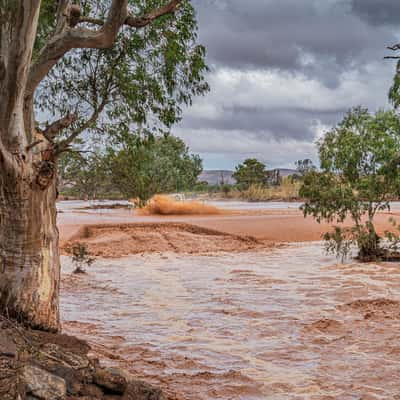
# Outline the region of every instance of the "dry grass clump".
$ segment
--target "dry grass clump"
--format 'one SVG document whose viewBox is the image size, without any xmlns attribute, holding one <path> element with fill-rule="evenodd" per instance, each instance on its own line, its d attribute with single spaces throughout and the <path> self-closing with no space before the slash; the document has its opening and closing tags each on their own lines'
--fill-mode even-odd
<svg viewBox="0 0 400 400">
<path fill-rule="evenodd" d="M 284 179 L 280 186 L 272 187 L 265 187 L 258 185 L 254 185 L 250 186 L 247 190 L 242 193 L 242 198 L 243 198 L 249 201 L 259 201 L 282 200 L 295 200 L 299 198 L 299 190 L 300 184 L 297 182 L 292 182 L 288 179 Z"/>
<path fill-rule="evenodd" d="M 146 206 L 139 210 L 140 215 L 214 215 L 223 213 L 223 210 L 211 205 L 206 205 L 202 203 L 194 201 L 178 201 L 174 200 L 167 196 L 163 195 L 156 195 L 150 200 Z"/>
</svg>

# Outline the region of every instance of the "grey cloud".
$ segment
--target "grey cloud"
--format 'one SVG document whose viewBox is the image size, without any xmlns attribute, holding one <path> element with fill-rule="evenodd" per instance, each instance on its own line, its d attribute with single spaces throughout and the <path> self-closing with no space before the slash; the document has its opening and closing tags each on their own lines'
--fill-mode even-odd
<svg viewBox="0 0 400 400">
<path fill-rule="evenodd" d="M 213 2 L 196 0 L 195 4 L 198 10 L 200 27 L 200 38 L 207 45 L 210 63 L 239 68 L 274 68 L 305 73 L 309 76 L 315 76 L 331 85 L 339 83 L 339 77 L 342 72 L 352 68 L 362 68 L 371 57 L 382 58 L 385 52 L 385 46 L 396 40 L 391 26 L 381 25 L 371 26 L 365 17 L 381 15 L 381 19 L 387 14 L 382 11 L 386 6 L 381 7 L 382 1 L 370 0 L 341 0 L 324 2 L 320 0 L 249 0 L 245 2 L 241 0 L 219 1 Z M 399 15 L 400 4 L 395 1 L 383 0 L 394 15 Z M 311 55 L 315 60 L 308 66 L 302 60 L 304 54 Z M 332 77 L 334 71 L 336 79 Z"/>
<path fill-rule="evenodd" d="M 233 106 L 224 106 L 221 113 L 217 118 L 213 118 L 190 116 L 184 120 L 182 127 L 189 129 L 212 129 L 221 131 L 234 130 L 239 130 L 246 133 L 247 137 L 253 137 L 283 141 L 288 139 L 305 140 L 313 140 L 315 136 L 315 131 L 314 126 L 317 122 L 322 120 L 325 124 L 334 124 L 346 110 L 345 109 L 331 110 L 317 112 L 299 108 L 275 109 L 265 109 L 261 107 L 245 107 L 237 105 Z"/>
<path fill-rule="evenodd" d="M 196 100 L 194 106 L 185 112 L 183 121 L 176 130 L 191 146 L 193 151 L 200 151 L 207 158 L 212 153 L 213 166 L 218 156 L 223 165 L 227 167 L 227 160 L 232 160 L 232 164 L 242 160 L 246 155 L 258 154 L 265 160 L 273 160 L 274 165 L 289 165 L 293 160 L 315 154 L 316 126 L 331 126 L 336 124 L 350 106 L 363 105 L 373 110 L 381 106 L 387 106 L 386 97 L 394 70 L 394 63 L 382 60 L 387 53 L 386 46 L 397 42 L 396 33 L 397 24 L 400 19 L 400 0 L 192 0 L 198 12 L 200 40 L 207 46 L 209 63 L 212 67 L 210 75 L 211 93 L 204 99 Z M 272 84 L 259 85 L 257 80 L 248 78 L 254 73 L 274 76 Z M 221 70 L 245 74 L 238 80 L 221 79 Z"/>
<path fill-rule="evenodd" d="M 352 9 L 354 13 L 358 15 L 369 23 L 375 25 L 383 25 L 388 24 L 397 26 L 399 22 L 400 18 L 400 2 L 396 0 L 352 0 Z"/>
</svg>

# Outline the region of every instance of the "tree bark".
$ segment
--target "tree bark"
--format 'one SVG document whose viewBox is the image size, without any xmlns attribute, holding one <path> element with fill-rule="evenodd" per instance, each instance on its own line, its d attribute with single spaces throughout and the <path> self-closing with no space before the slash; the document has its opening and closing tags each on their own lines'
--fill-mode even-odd
<svg viewBox="0 0 400 400">
<path fill-rule="evenodd" d="M 24 177 L 15 180 L 2 173 L 0 188 L 0 312 L 27 325 L 36 328 L 53 331 L 58 331 L 60 326 L 58 302 L 60 270 L 58 240 L 58 230 L 56 224 L 56 178 L 52 179 L 51 185 L 45 190 L 41 190 L 39 184 L 33 191 L 30 180 Z"/>
<path fill-rule="evenodd" d="M 7 0 L 2 6 L 0 13 L 0 251 L 0 313 L 20 321 L 32 327 L 52 331 L 58 331 L 60 326 L 58 305 L 60 266 L 59 262 L 58 233 L 56 225 L 56 191 L 55 158 L 48 143 L 44 143 L 42 147 L 28 147 L 36 137 L 33 125 L 33 94 L 26 95 L 26 90 L 40 7 L 40 0 Z"/>
</svg>

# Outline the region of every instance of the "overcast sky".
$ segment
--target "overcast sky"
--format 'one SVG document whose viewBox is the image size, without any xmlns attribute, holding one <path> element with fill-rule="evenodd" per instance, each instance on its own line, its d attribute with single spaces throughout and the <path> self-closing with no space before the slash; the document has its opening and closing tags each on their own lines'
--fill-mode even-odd
<svg viewBox="0 0 400 400">
<path fill-rule="evenodd" d="M 210 94 L 196 100 L 192 108 L 185 111 L 183 122 L 174 131 L 190 145 L 191 151 L 202 154 L 205 169 L 231 169 L 246 158 L 255 157 L 265 162 L 270 167 L 293 167 L 295 160 L 305 158 L 317 159 L 314 143 L 317 137 L 340 120 L 345 112 L 352 106 L 363 105 L 373 110 L 387 106 L 387 94 L 394 72 L 395 62 L 382 59 L 388 52 L 385 47 L 397 42 L 400 23 L 400 0 L 192 0 L 198 12 L 200 41 L 208 48 L 208 64 L 212 68 L 208 78 L 211 88 Z"/>
</svg>

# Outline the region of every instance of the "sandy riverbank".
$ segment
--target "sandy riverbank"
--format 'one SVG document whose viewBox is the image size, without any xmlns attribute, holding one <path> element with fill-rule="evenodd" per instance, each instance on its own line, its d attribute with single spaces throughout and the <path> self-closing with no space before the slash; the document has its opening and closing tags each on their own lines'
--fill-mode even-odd
<svg viewBox="0 0 400 400">
<path fill-rule="evenodd" d="M 73 238 L 85 239 L 84 227 L 89 227 L 90 237 L 86 238 L 98 255 L 101 253 L 101 245 L 104 244 L 104 255 L 106 255 L 111 241 L 114 247 L 120 246 L 125 255 L 129 249 L 130 254 L 136 254 L 150 248 L 155 252 L 171 251 L 174 247 L 181 253 L 186 247 L 188 252 L 217 251 L 220 244 L 220 251 L 244 250 L 247 245 L 243 245 L 237 237 L 250 237 L 266 244 L 286 242 L 305 242 L 321 240 L 323 234 L 331 229 L 331 224 L 323 223 L 319 224 L 310 217 L 304 218 L 300 210 L 260 210 L 230 211 L 221 215 L 183 216 L 143 216 L 127 210 L 115 210 L 105 213 L 70 212 L 59 214 L 60 235 L 62 247 Z M 396 212 L 378 214 L 376 218 L 376 226 L 379 234 L 383 234 L 385 230 L 394 229 L 389 222 L 389 217 L 400 218 L 400 214 Z M 208 234 L 210 230 L 217 234 L 219 240 L 215 241 L 213 235 Z M 181 228 L 186 224 L 192 226 L 190 230 Z M 122 252 L 117 252 L 114 256 L 120 256 Z"/>
</svg>

